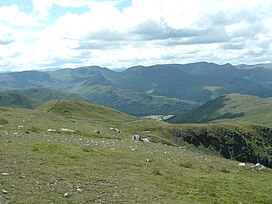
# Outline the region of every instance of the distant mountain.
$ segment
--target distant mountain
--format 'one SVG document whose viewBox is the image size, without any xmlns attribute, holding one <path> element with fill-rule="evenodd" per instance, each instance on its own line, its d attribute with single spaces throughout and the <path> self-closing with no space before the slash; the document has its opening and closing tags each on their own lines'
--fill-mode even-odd
<svg viewBox="0 0 272 204">
<path fill-rule="evenodd" d="M 61 69 L 56 71 L 46 72 L 31 71 L 0 74 L 0 90 L 30 88 L 45 87 L 61 91 L 79 94 L 89 100 L 121 110 L 131 114 L 144 114 L 150 112 L 160 114 L 167 112 L 167 111 L 178 114 L 185 110 L 191 109 L 187 102 L 190 101 L 204 103 L 219 96 L 226 94 L 235 93 L 258 96 L 265 98 L 272 96 L 272 69 L 261 69 L 257 68 L 249 69 L 240 69 L 229 64 L 219 65 L 212 63 L 201 62 L 181 65 L 177 64 L 156 65 L 147 67 L 139 66 L 129 68 L 123 71 L 119 72 L 96 66 L 86 67 L 82 67 L 74 69 Z M 174 98 L 183 100 L 183 102 L 174 101 L 166 98 Z M 154 96 L 163 96 L 160 98 L 154 98 Z M 162 97 L 165 97 L 164 103 Z M 148 102 L 153 105 L 147 105 Z M 139 109 L 140 105 L 143 108 Z"/>
<path fill-rule="evenodd" d="M 255 96 L 251 96 L 238 94 L 230 94 L 221 96 L 213 100 L 209 101 L 201 106 L 183 115 L 174 118 L 169 120 L 169 122 L 180 123 L 202 123 L 218 121 L 226 120 L 256 123 L 257 124 L 268 125 L 268 126 L 272 125 L 272 98 L 263 99 Z"/>
<path fill-rule="evenodd" d="M 264 69 L 272 69 L 272 63 L 263 63 L 261 64 L 248 65 L 244 64 L 237 65 L 235 66 L 239 69 L 257 69 L 255 68 Z"/>
</svg>

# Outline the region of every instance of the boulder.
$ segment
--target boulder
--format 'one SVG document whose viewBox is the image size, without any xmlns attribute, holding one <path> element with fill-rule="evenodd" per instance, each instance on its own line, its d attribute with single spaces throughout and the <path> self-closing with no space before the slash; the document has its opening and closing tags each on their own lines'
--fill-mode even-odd
<svg viewBox="0 0 272 204">
<path fill-rule="evenodd" d="M 143 138 L 142 141 L 145 142 L 150 143 L 152 141 L 148 138 Z"/>
<path fill-rule="evenodd" d="M 98 130 L 94 130 L 93 133 L 98 134 L 102 133 Z"/>
<path fill-rule="evenodd" d="M 239 163 L 239 166 L 246 166 L 246 163 Z"/>
<path fill-rule="evenodd" d="M 110 128 L 110 130 L 112 130 L 118 133 L 122 133 L 122 131 L 116 128 Z"/>
<path fill-rule="evenodd" d="M 64 132 L 75 132 L 75 130 L 64 128 L 59 129 Z"/>
<path fill-rule="evenodd" d="M 54 129 L 48 129 L 47 132 L 56 132 L 58 130 Z"/>
<path fill-rule="evenodd" d="M 257 163 L 253 166 L 252 167 L 252 168 L 258 170 L 259 170 L 267 168 L 263 165 L 259 163 Z"/>
<path fill-rule="evenodd" d="M 138 135 L 134 135 L 132 138 L 132 140 L 136 141 L 140 141 L 140 136 Z"/>
</svg>

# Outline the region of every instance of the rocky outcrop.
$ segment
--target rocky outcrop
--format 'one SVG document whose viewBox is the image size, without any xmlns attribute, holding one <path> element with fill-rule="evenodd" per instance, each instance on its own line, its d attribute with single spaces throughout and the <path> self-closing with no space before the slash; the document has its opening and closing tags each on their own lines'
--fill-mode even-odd
<svg viewBox="0 0 272 204">
<path fill-rule="evenodd" d="M 272 145 L 272 129 L 260 126 L 251 126 L 250 129 L 244 129 L 236 127 L 210 126 L 197 126 L 195 127 L 185 127 L 179 128 L 179 127 L 170 129 L 169 131 L 175 143 L 179 144 L 181 141 L 185 141 L 198 147 L 203 146 L 206 148 L 214 150 L 218 152 L 224 157 L 228 159 L 235 159 L 242 162 L 249 162 L 254 163 L 259 162 L 265 165 L 265 166 L 272 167 L 272 156 L 269 152 Z"/>
</svg>

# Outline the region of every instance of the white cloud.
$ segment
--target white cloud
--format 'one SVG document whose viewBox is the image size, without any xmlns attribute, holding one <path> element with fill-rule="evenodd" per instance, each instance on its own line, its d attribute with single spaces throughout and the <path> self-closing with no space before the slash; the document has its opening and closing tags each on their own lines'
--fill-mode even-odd
<svg viewBox="0 0 272 204">
<path fill-rule="evenodd" d="M 64 7 L 70 7 L 74 8 L 85 7 L 91 8 L 95 7 L 99 7 L 114 6 L 123 1 L 121 0 L 75 0 L 48 0 L 44 1 L 38 0 L 32 0 L 33 8 L 37 15 L 42 18 L 46 18 L 50 15 L 50 11 L 51 9 L 54 5 Z"/>
<path fill-rule="evenodd" d="M 33 14 L 28 14 L 20 10 L 19 6 L 17 4 L 13 4 L 10 6 L 0 6 L 0 17 L 1 23 L 6 23 L 10 25 L 11 26 L 40 26 L 43 24 L 39 24 L 36 19 L 31 15 Z"/>
<path fill-rule="evenodd" d="M 271 61 L 272 25 L 272 0 L 253 0 L 249 1 L 243 0 L 193 0 L 189 1 L 181 0 L 132 0 L 132 5 L 120 11 L 116 6 L 122 0 L 48 0 L 44 1 L 33 0 L 33 11 L 28 13 L 21 11 L 19 6 L 15 4 L 10 6 L 0 6 L 0 57 L 0 70 L 7 69 L 7 67 L 19 69 L 36 69 L 53 66 L 77 66 L 93 64 L 109 67 L 115 67 L 132 66 L 138 64 L 146 65 L 160 63 L 184 63 L 198 61 L 212 61 L 216 63 L 251 63 L 263 61 Z M 26 26 L 19 29 L 13 26 L 40 25 L 40 21 L 46 24 L 46 19 L 52 15 L 52 5 L 65 7 L 67 13 L 57 19 L 52 25 L 52 21 L 43 28 L 30 30 Z M 84 13 L 71 13 L 69 8 L 84 7 L 90 8 Z"/>
</svg>

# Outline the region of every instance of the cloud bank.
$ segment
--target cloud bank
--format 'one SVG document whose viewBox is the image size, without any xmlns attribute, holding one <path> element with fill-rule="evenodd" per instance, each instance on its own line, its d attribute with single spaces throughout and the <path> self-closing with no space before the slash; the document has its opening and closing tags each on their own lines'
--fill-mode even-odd
<svg viewBox="0 0 272 204">
<path fill-rule="evenodd" d="M 33 0 L 23 4 L 19 0 L 16 4 L 0 3 L 0 71 L 7 71 L 33 69 L 41 69 L 55 67 L 76 67 L 88 65 L 98 65 L 113 68 L 127 67 L 137 65 L 148 65 L 162 63 L 184 63 L 200 61 L 207 61 L 221 64 L 226 63 L 238 64 L 243 63 L 248 64 L 266 62 L 271 62 L 272 46 L 272 1 L 268 0 L 235 1 L 231 0 L 193 0 L 189 1 L 181 0 L 79 0 L 49 0 L 45 1 Z"/>
</svg>

